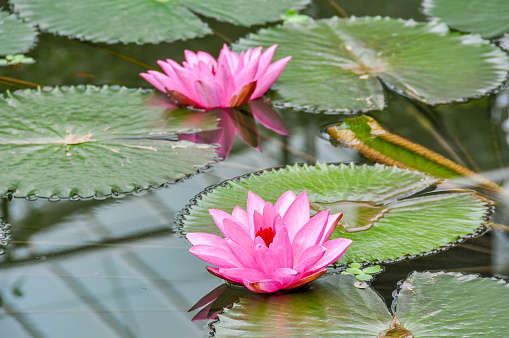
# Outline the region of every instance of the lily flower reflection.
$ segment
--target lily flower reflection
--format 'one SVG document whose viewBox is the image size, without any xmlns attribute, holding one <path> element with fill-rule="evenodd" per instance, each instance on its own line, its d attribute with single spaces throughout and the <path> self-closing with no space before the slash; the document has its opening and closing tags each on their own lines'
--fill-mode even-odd
<svg viewBox="0 0 509 338">
<path fill-rule="evenodd" d="M 217 318 L 217 315 L 225 309 L 223 308 L 229 308 L 243 296 L 244 296 L 250 292 L 243 288 L 233 287 L 226 284 L 222 284 L 200 299 L 188 312 L 194 311 L 199 308 L 203 308 L 191 319 L 194 321 L 213 319 Z"/>
<path fill-rule="evenodd" d="M 208 53 L 201 51 L 195 53 L 188 50 L 184 51 L 186 60 L 181 65 L 170 59 L 157 61 L 165 73 L 150 70 L 140 75 L 159 90 L 169 95 L 177 105 L 202 109 L 211 109 L 243 106 L 249 102 L 262 96 L 277 79 L 290 60 L 290 55 L 271 64 L 272 59 L 277 45 L 270 46 L 262 54 L 262 46 L 237 54 L 224 45 L 217 60 Z"/>
<path fill-rule="evenodd" d="M 209 211 L 225 238 L 207 233 L 190 233 L 185 236 L 193 245 L 189 252 L 205 261 L 218 267 L 206 267 L 210 273 L 237 285 L 243 285 L 254 292 L 271 293 L 283 289 L 287 290 L 297 288 L 307 284 L 316 279 L 326 272 L 326 266 L 339 259 L 353 241 L 343 238 L 328 240 L 336 226 L 342 214 L 329 215 L 329 210 L 323 211 L 310 218 L 310 206 L 306 191 L 297 196 L 291 191 L 286 191 L 273 205 L 252 192 L 248 192 L 247 211 L 237 206 L 231 215 L 221 210 L 211 208 Z"/>
<path fill-rule="evenodd" d="M 219 119 L 218 130 L 204 131 L 192 134 L 179 134 L 179 140 L 187 140 L 196 143 L 219 144 L 218 153 L 224 160 L 229 154 L 232 148 L 236 133 L 247 144 L 251 147 L 261 151 L 261 145 L 260 136 L 255 119 L 259 121 L 264 126 L 282 135 L 290 135 L 281 118 L 272 108 L 269 104 L 260 99 L 258 100 L 250 101 L 248 105 L 242 107 L 217 109 L 211 112 L 215 113 Z"/>
</svg>

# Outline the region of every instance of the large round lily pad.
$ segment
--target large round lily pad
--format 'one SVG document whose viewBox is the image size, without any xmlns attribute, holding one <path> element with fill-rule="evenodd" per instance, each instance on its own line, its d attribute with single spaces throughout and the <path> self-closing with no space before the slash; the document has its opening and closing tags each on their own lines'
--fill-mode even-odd
<svg viewBox="0 0 509 338">
<path fill-rule="evenodd" d="M 0 11 L 0 55 L 4 56 L 10 54 L 22 53 L 28 51 L 34 44 L 37 33 L 35 29 L 32 25 L 25 23 L 20 20 L 14 15 L 4 11 Z"/>
<path fill-rule="evenodd" d="M 424 0 L 422 4 L 425 14 L 444 22 L 452 28 L 471 33 L 478 33 L 487 38 L 491 38 L 499 36 L 509 32 L 509 21 L 506 16 L 509 11 L 509 1 L 505 0 L 491 0 L 487 1 L 483 0 Z"/>
<path fill-rule="evenodd" d="M 73 196 L 88 197 L 157 187 L 187 176 L 212 163 L 216 155 L 214 147 L 185 141 L 169 141 L 177 138 L 177 133 L 214 129 L 217 121 L 214 114 L 192 112 L 179 109 L 170 111 L 163 106 L 151 105 L 145 101 L 148 95 L 146 91 L 120 88 L 86 86 L 76 87 L 17 91 L 13 93 L 7 92 L 0 100 L 0 172 L 0 194 L 12 193 L 16 197 L 34 196 L 68 198 Z"/>
<path fill-rule="evenodd" d="M 280 0 L 276 1 L 264 0 L 253 1 L 249 0 L 183 0 L 179 1 L 165 0 L 113 0 L 109 1 L 95 0 L 66 0 L 64 7 L 61 0 L 11 0 L 20 16 L 38 25 L 42 30 L 76 38 L 95 41 L 112 43 L 119 42 L 153 43 L 193 38 L 212 33 L 211 29 L 195 13 L 222 21 L 245 26 L 280 20 L 280 16 L 290 8 L 301 9 L 311 0 Z"/>
<path fill-rule="evenodd" d="M 441 182 L 423 173 L 378 165 L 373 166 L 335 165 L 317 163 L 316 166 L 297 165 L 265 172 L 245 178 L 229 180 L 218 186 L 207 189 L 202 193 L 181 213 L 180 220 L 184 232 L 203 232 L 221 234 L 207 210 L 214 208 L 223 210 L 230 213 L 238 205 L 245 209 L 248 191 L 252 191 L 273 204 L 281 194 L 288 190 L 292 190 L 297 193 L 307 190 L 313 212 L 329 209 L 334 213 L 343 212 L 344 217 L 330 238 L 349 238 L 354 241 L 338 263 L 344 264 L 350 262 L 391 261 L 432 251 L 482 230 L 489 202 L 472 192 L 462 191 L 447 191 L 414 195 L 428 189 Z"/>
<path fill-rule="evenodd" d="M 394 303 L 396 312 L 391 316 L 382 299 L 371 288 L 359 289 L 354 286 L 356 279 L 350 275 L 326 275 L 314 282 L 310 287 L 299 292 L 275 295 L 252 295 L 241 299 L 239 303 L 219 314 L 220 322 L 214 324 L 216 337 L 271 337 L 276 331 L 278 336 L 287 337 L 325 337 L 336 336 L 357 338 L 420 337 L 503 337 L 509 330 L 509 321 L 505 305 L 509 300 L 509 288 L 506 282 L 494 279 L 456 273 L 413 272 L 403 283 Z"/>
<path fill-rule="evenodd" d="M 331 111 L 359 111 L 382 110 L 386 104 L 383 85 L 408 97 L 430 104 L 446 103 L 483 95 L 500 86 L 505 79 L 509 68 L 509 57 L 497 47 L 475 35 L 465 35 L 450 31 L 444 23 L 419 23 L 397 19 L 375 17 L 353 18 L 346 19 L 333 18 L 315 21 L 310 19 L 302 23 L 287 24 L 262 30 L 240 41 L 233 47 L 238 50 L 261 45 L 266 47 L 278 43 L 275 59 L 291 54 L 292 59 L 276 83 L 274 102 L 287 106 Z"/>
</svg>

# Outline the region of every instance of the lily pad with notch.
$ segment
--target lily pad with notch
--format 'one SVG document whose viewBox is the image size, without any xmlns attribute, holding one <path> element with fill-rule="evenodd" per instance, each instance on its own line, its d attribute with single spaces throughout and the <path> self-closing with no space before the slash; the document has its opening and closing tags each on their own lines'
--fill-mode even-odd
<svg viewBox="0 0 509 338">
<path fill-rule="evenodd" d="M 275 91 L 273 101 L 281 105 L 310 110 L 323 110 L 331 112 L 383 110 L 386 104 L 383 85 L 410 98 L 429 104 L 447 103 L 484 95 L 500 86 L 506 78 L 509 67 L 509 56 L 496 46 L 476 35 L 465 35 L 450 31 L 444 23 L 419 23 L 409 20 L 374 17 L 352 18 L 345 19 L 334 18 L 319 20 L 310 20 L 300 23 L 290 23 L 261 30 L 234 45 L 234 49 L 240 50 L 261 45 L 265 47 L 278 43 L 275 59 L 292 54 L 292 59 L 274 86 Z"/>
<path fill-rule="evenodd" d="M 509 331 L 509 324 L 505 307 L 500 305 L 509 302 L 509 288 L 506 282 L 492 278 L 481 278 L 477 276 L 458 273 L 432 272 L 413 272 L 402 284 L 394 300 L 391 313 L 387 308 L 383 299 L 370 287 L 359 289 L 354 286 L 356 279 L 351 275 L 326 275 L 314 282 L 306 289 L 299 292 L 271 295 L 251 294 L 219 315 L 220 322 L 213 324 L 215 329 L 215 337 L 268 337 L 275 332 L 284 337 L 331 336 L 352 337 L 397 337 L 401 338 L 420 337 L 500 337 Z"/>
<path fill-rule="evenodd" d="M 144 90 L 105 86 L 101 87 L 87 86 L 88 87 L 51 88 L 6 92 L 0 100 L 0 151 L 1 161 L 0 194 L 11 194 L 17 197 L 34 196 L 52 198 L 82 198 L 107 196 L 113 193 L 125 193 L 158 187 L 193 174 L 215 162 L 216 152 L 213 146 L 177 140 L 178 134 L 216 128 L 217 120 L 214 114 L 177 109 L 171 110 L 159 105 L 150 103 L 151 96 Z"/>
<path fill-rule="evenodd" d="M 0 41 L 0 56 L 5 56 L 11 54 L 22 53 L 28 51 L 34 46 L 37 33 L 33 26 L 22 21 L 13 14 L 0 10 L 0 34 L 2 38 Z"/>
<path fill-rule="evenodd" d="M 60 0 L 11 0 L 15 10 L 23 18 L 37 25 L 41 30 L 75 38 L 97 42 L 118 43 L 156 43 L 160 42 L 191 39 L 213 33 L 208 25 L 200 19 L 199 15 L 243 26 L 249 26 L 278 20 L 290 8 L 301 9 L 311 2 L 310 0 L 279 0 L 275 2 L 267 0 L 256 1 L 246 0 L 182 0 L 178 1 L 166 0 L 131 0 L 127 2 L 123 0 L 102 1 L 96 0 L 83 1 L 79 0 L 67 0 L 64 7 Z M 265 10 L 270 6 L 270 11 Z"/>
<path fill-rule="evenodd" d="M 308 165 L 297 165 L 263 171 L 243 177 L 236 178 L 226 181 L 219 185 L 208 188 L 197 196 L 178 216 L 179 222 L 184 232 L 205 232 L 221 235 L 208 211 L 210 209 L 220 209 L 230 213 L 238 205 L 245 209 L 248 192 L 253 191 L 267 201 L 274 203 L 280 195 L 289 190 L 299 193 L 306 189 L 314 211 L 329 209 L 334 213 L 344 212 L 342 222 L 333 233 L 331 238 L 348 238 L 354 241 L 338 263 L 343 264 L 354 262 L 388 262 L 435 251 L 448 246 L 452 243 L 483 232 L 491 202 L 471 191 L 448 191 L 432 192 L 433 187 L 442 181 L 422 173 L 377 165 L 373 166 L 340 165 L 318 163 L 314 166 Z"/>
</svg>

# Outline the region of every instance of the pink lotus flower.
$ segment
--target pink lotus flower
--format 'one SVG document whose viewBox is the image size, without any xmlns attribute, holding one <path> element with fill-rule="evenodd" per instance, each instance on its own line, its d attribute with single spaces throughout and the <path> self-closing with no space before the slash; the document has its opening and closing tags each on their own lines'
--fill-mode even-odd
<svg viewBox="0 0 509 338">
<path fill-rule="evenodd" d="M 231 51 L 224 45 L 217 61 L 208 53 L 200 51 L 196 53 L 185 49 L 185 61 L 180 65 L 170 58 L 165 61 L 159 60 L 158 63 L 166 74 L 156 71 L 149 71 L 140 75 L 159 90 L 170 95 L 175 102 L 180 105 L 206 109 L 234 107 L 245 105 L 251 100 L 261 97 L 277 79 L 291 58 L 290 55 L 271 64 L 272 59 L 277 45 L 272 46 L 262 53 L 262 47 L 247 50 L 239 55 Z"/>
<path fill-rule="evenodd" d="M 325 267 L 340 258 L 352 241 L 344 238 L 328 240 L 342 214 L 329 215 L 329 210 L 320 212 L 310 219 L 310 206 L 306 191 L 297 197 L 292 191 L 286 191 L 273 206 L 254 193 L 249 192 L 247 202 L 247 212 L 238 206 L 233 210 L 232 215 L 220 210 L 214 209 L 209 210 L 216 224 L 225 237 L 204 233 L 189 233 L 186 237 L 193 245 L 190 252 L 201 259 L 218 267 L 206 267 L 209 272 L 234 284 L 243 285 L 253 291 L 268 293 L 284 289 L 293 289 L 304 285 L 318 278 L 326 271 Z"/>
</svg>

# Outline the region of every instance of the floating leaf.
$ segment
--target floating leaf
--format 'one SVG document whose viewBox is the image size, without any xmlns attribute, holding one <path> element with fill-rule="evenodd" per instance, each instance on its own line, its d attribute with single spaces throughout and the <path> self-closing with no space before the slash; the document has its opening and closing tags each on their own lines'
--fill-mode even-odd
<svg viewBox="0 0 509 338">
<path fill-rule="evenodd" d="M 356 268 L 358 269 L 362 266 L 358 263 L 354 263 L 350 264 L 351 269 L 352 268 Z"/>
<path fill-rule="evenodd" d="M 359 274 L 355 276 L 357 280 L 364 281 L 368 281 L 372 279 L 374 277 L 368 274 Z"/>
<path fill-rule="evenodd" d="M 357 111 L 382 110 L 386 104 L 382 84 L 408 97 L 430 104 L 451 102 L 470 97 L 477 97 L 493 90 L 505 80 L 509 66 L 509 57 L 498 48 L 477 36 L 450 32 L 445 24 L 431 23 L 419 23 L 397 19 L 374 17 L 341 19 L 335 18 L 314 21 L 310 19 L 300 24 L 288 24 L 263 30 L 242 40 L 234 47 L 238 50 L 261 45 L 266 47 L 278 43 L 275 59 L 292 54 L 292 59 L 278 80 L 274 101 L 286 106 L 333 111 Z"/>
<path fill-rule="evenodd" d="M 384 302 L 369 286 L 361 289 L 354 286 L 356 278 L 352 275 L 326 275 L 311 284 L 309 288 L 298 292 L 266 296 L 252 294 L 219 315 L 220 322 L 214 324 L 217 337 L 270 337 L 276 332 L 278 336 L 289 337 L 321 336 L 366 337 L 502 337 L 509 331 L 509 324 L 505 305 L 509 300 L 509 288 L 506 282 L 490 278 L 480 278 L 476 276 L 457 273 L 422 273 L 414 272 L 404 281 L 395 301 L 396 312 L 392 318 Z"/>
<path fill-rule="evenodd" d="M 4 56 L 10 54 L 25 52 L 32 48 L 35 42 L 35 39 L 37 34 L 35 28 L 28 24 L 21 21 L 14 15 L 4 11 L 0 11 L 0 36 L 2 37 L 0 40 L 0 55 Z"/>
<path fill-rule="evenodd" d="M 455 163 L 441 155 L 397 135 L 388 132 L 382 127 L 371 117 L 364 115 L 359 117 L 346 119 L 343 123 L 328 128 L 329 134 L 334 138 L 343 146 L 355 149 L 362 155 L 374 162 L 398 167 L 404 169 L 409 169 L 418 170 L 438 178 L 454 178 L 460 176 L 465 176 L 485 186 L 498 191 L 502 189 L 500 186 L 478 175 L 472 171 L 462 166 Z"/>
<path fill-rule="evenodd" d="M 260 0 L 256 1 L 246 0 L 212 0 L 208 1 L 194 0 L 173 1 L 169 0 L 134 0 L 127 2 L 123 0 L 102 1 L 98 0 L 83 1 L 79 0 L 68 0 L 63 7 L 60 0 L 13 0 L 14 7 L 21 17 L 37 24 L 41 30 L 81 39 L 112 43 L 119 42 L 153 43 L 193 38 L 212 33 L 211 29 L 194 13 L 239 25 L 248 26 L 278 20 L 289 8 L 300 9 L 307 5 L 311 0 L 282 0 L 276 1 Z"/>
<path fill-rule="evenodd" d="M 380 265 L 376 265 L 374 266 L 368 267 L 362 270 L 363 273 L 368 274 L 373 274 L 377 273 L 381 271 L 381 267 Z"/>
<path fill-rule="evenodd" d="M 273 337 L 275 332 L 280 337 L 322 336 L 361 337 L 376 337 L 378 333 L 387 328 L 392 319 L 384 303 L 372 289 L 368 288 L 361 290 L 354 286 L 355 279 L 354 275 L 325 275 L 311 284 L 309 288 L 298 292 L 266 296 L 253 294 L 248 298 L 242 298 L 239 304 L 235 304 L 231 309 L 225 309 L 224 313 L 219 315 L 220 322 L 215 324 L 216 337 Z"/>
<path fill-rule="evenodd" d="M 474 275 L 465 275 L 458 273 L 430 272 L 418 273 L 414 272 L 404 282 L 395 301 L 396 315 L 400 320 L 402 325 L 413 333 L 415 337 L 503 337 L 509 330 L 509 319 L 505 305 L 509 303 L 509 288 L 506 282 L 492 278 L 480 278 Z"/>
<path fill-rule="evenodd" d="M 461 31 L 481 34 L 484 38 L 491 38 L 499 36 L 509 32 L 509 22 L 507 16 L 500 13 L 509 13 L 509 2 L 505 0 L 492 0 L 488 1 L 480 0 L 423 0 L 422 6 L 426 15 L 436 18 L 444 22 L 452 28 L 457 29 Z"/>
<path fill-rule="evenodd" d="M 361 270 L 357 268 L 347 268 L 345 271 L 349 273 L 351 273 L 357 275 L 362 274 L 362 270 Z"/>
<path fill-rule="evenodd" d="M 313 211 L 330 209 L 331 213 L 344 212 L 343 218 L 330 238 L 348 237 L 354 241 L 339 262 L 343 264 L 350 262 L 388 261 L 431 251 L 481 230 L 489 202 L 472 192 L 454 191 L 410 196 L 417 192 L 432 188 L 439 181 L 422 173 L 381 166 L 332 165 L 317 163 L 316 166 L 298 165 L 266 171 L 249 177 L 232 179 L 199 194 L 188 208 L 181 212 L 179 218 L 185 232 L 204 232 L 221 234 L 207 211 L 212 208 L 220 209 L 230 213 L 238 205 L 245 209 L 248 191 L 252 191 L 273 204 L 281 194 L 288 190 L 298 193 L 307 190 Z M 371 213 L 374 206 L 377 210 L 370 219 L 366 218 L 364 208 Z"/>
<path fill-rule="evenodd" d="M 160 106 L 150 106 L 144 102 L 147 98 L 146 91 L 121 88 L 87 86 L 77 87 L 17 91 L 13 93 L 7 92 L 0 100 L 0 153 L 1 161 L 0 194 L 11 192 L 17 197 L 30 196 L 69 198 L 74 196 L 89 197 L 96 195 L 107 195 L 117 192 L 131 192 L 135 190 L 161 186 L 166 182 L 178 180 L 213 162 L 216 155 L 213 147 L 184 141 L 168 141 L 177 138 L 176 133 L 215 128 L 216 122 L 214 115 L 204 113 L 198 118 L 199 113 L 177 109 L 172 111 Z"/>
</svg>

